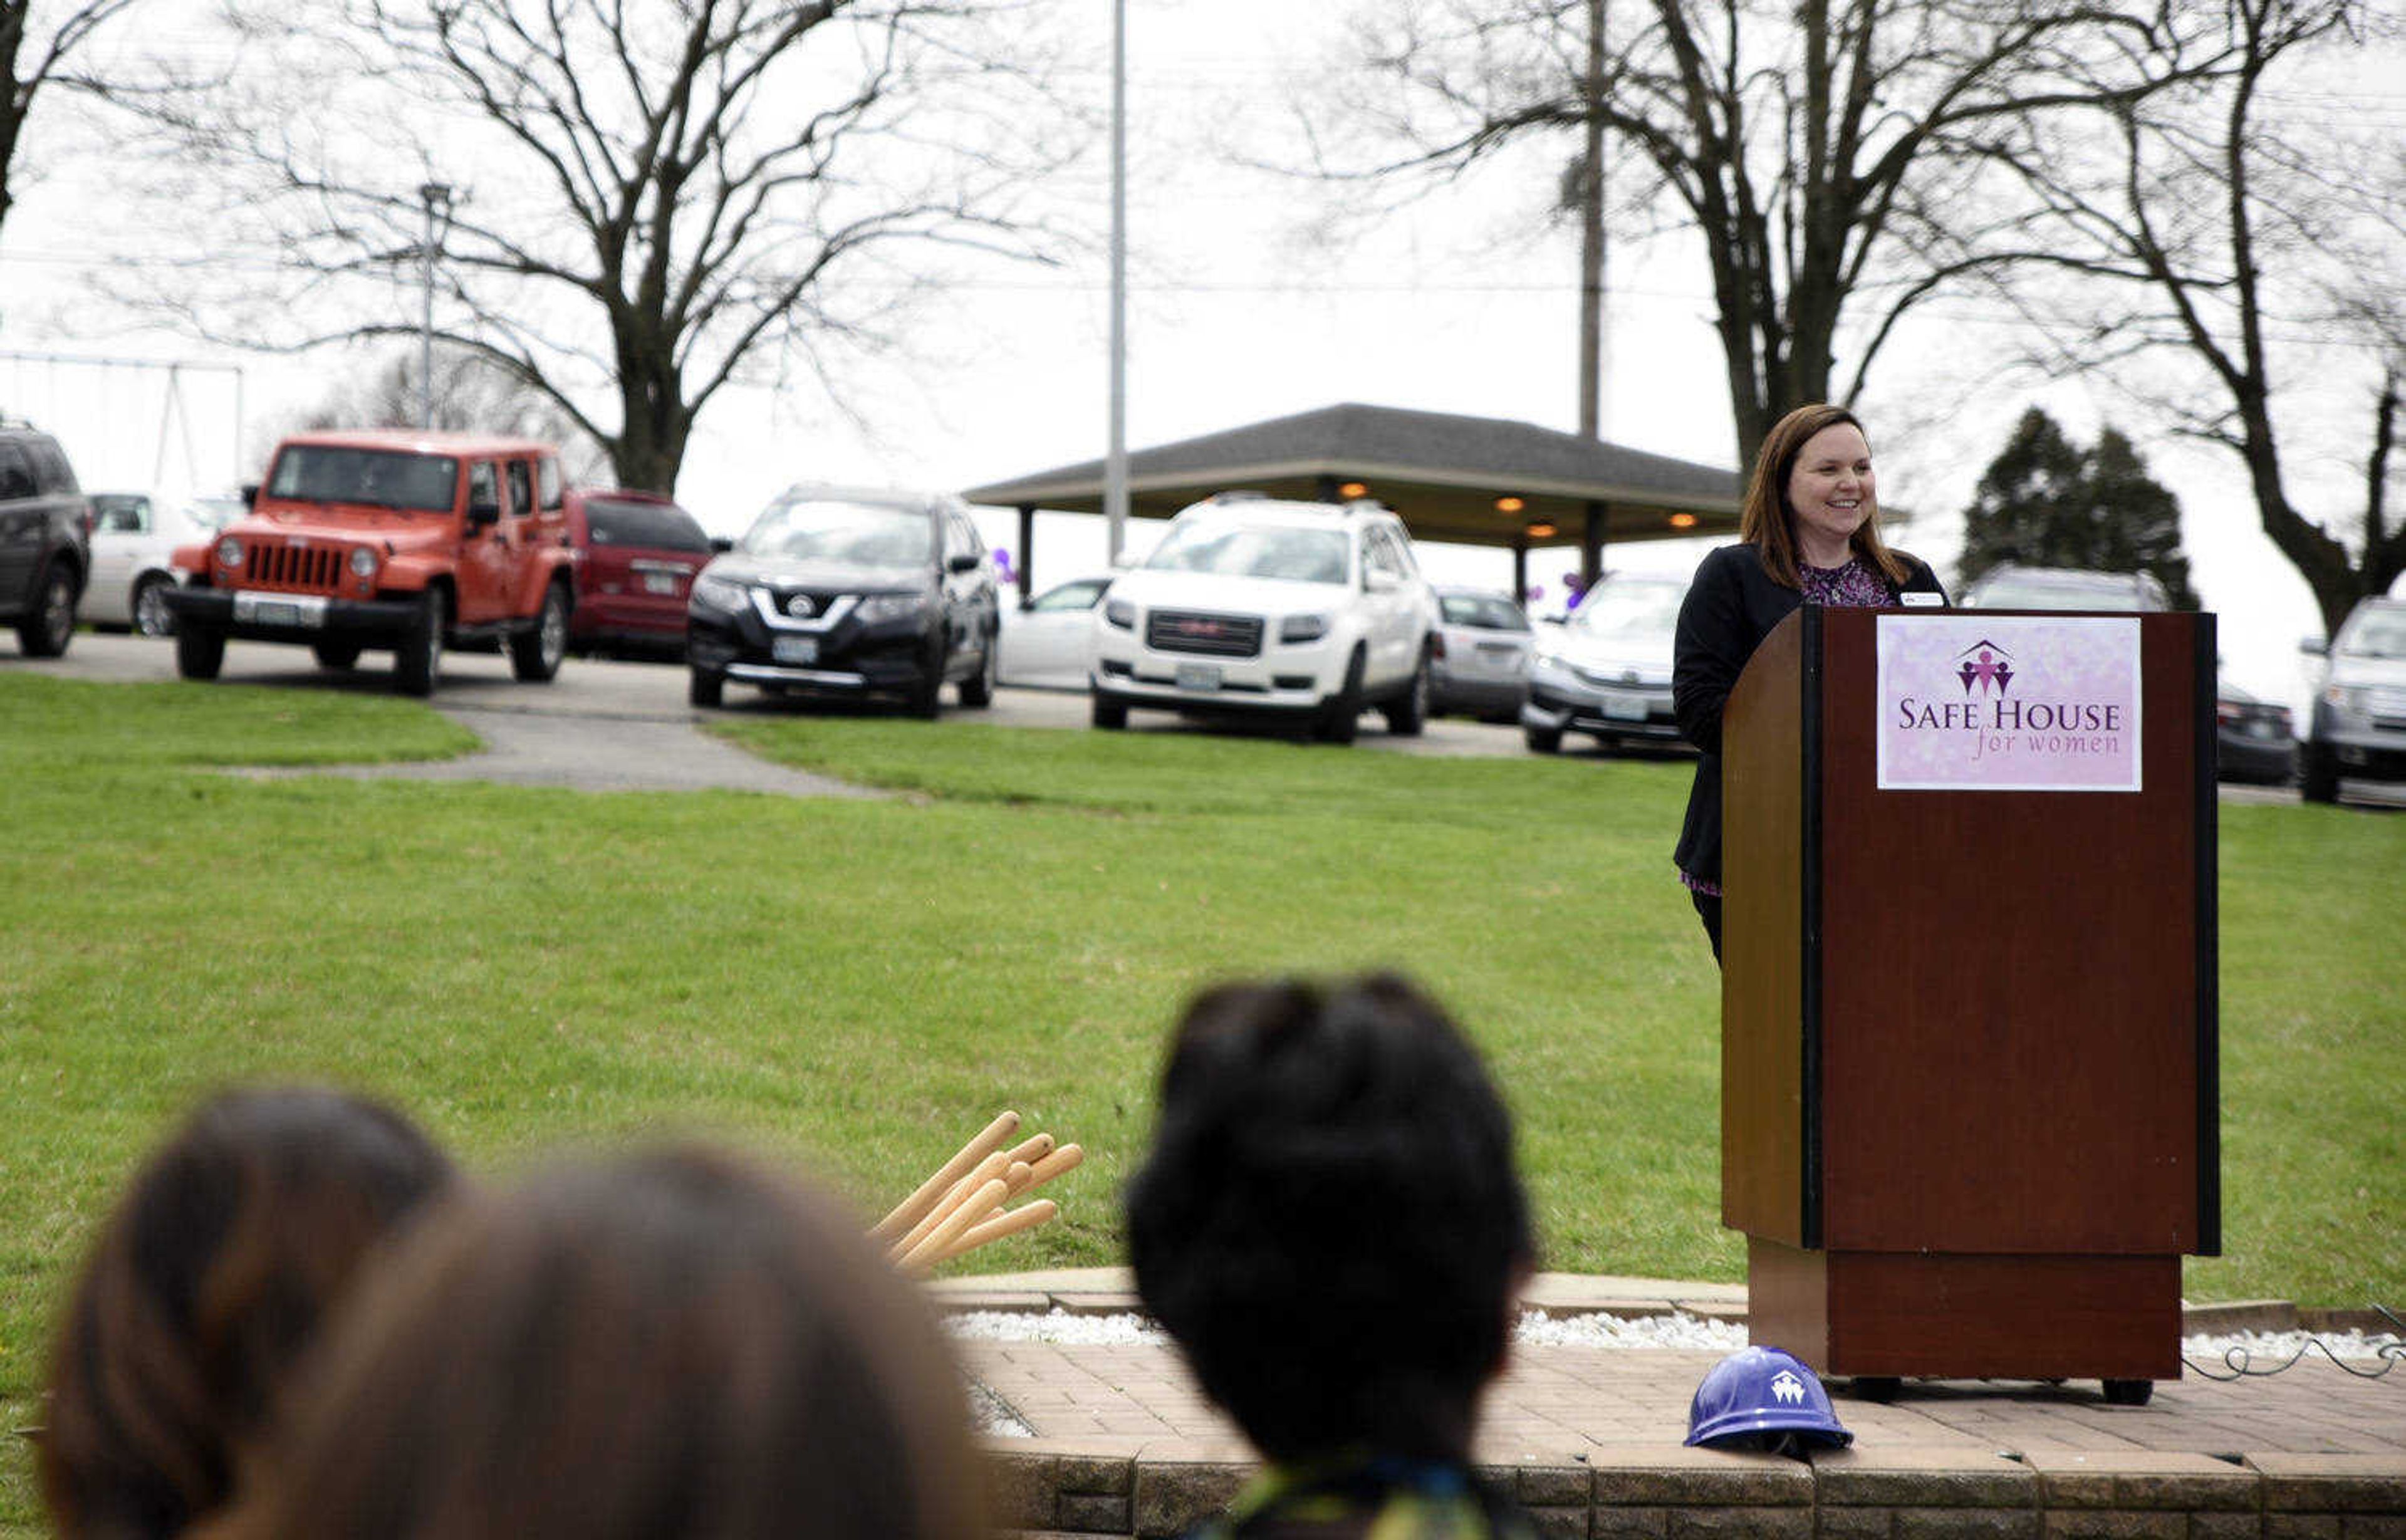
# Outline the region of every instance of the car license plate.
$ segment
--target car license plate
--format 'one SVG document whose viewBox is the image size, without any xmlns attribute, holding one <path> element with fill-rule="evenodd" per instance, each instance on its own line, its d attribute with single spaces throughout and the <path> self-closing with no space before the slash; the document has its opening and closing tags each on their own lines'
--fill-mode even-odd
<svg viewBox="0 0 2406 1540">
<path fill-rule="evenodd" d="M 818 660 L 818 639 L 812 637 L 789 637 L 780 636 L 773 640 L 773 657 L 777 662 L 792 664 L 813 664 Z"/>
<path fill-rule="evenodd" d="M 1216 691 L 1221 685 L 1222 671 L 1217 665 L 1191 664 L 1179 664 L 1176 669 L 1175 681 L 1177 688 L 1202 691 Z"/>
<path fill-rule="evenodd" d="M 1645 697 L 1605 691 L 1601 697 L 1601 705 L 1604 715 L 1612 720 L 1642 722 L 1647 719 L 1649 707 Z"/>
<path fill-rule="evenodd" d="M 237 623 L 314 629 L 323 629 L 329 600 L 319 596 L 284 596 L 240 590 L 234 596 L 234 618 Z"/>
<path fill-rule="evenodd" d="M 643 576 L 643 585 L 644 592 L 660 595 L 674 595 L 678 590 L 678 580 L 676 574 L 665 572 L 644 572 Z"/>
</svg>

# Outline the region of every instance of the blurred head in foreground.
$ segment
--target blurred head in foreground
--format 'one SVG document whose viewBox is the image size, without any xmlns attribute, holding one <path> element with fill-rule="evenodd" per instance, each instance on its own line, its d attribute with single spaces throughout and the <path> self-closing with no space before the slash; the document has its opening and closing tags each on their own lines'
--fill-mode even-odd
<svg viewBox="0 0 2406 1540">
<path fill-rule="evenodd" d="M 1289 1465 L 1352 1450 L 1431 1462 L 1466 1459 L 1479 1393 L 1503 1363 L 1513 1296 L 1534 1256 L 1525 1200 L 1513 1166 L 1509 1121 L 1474 1053 L 1436 1005 L 1397 978 L 1376 976 L 1323 988 L 1302 982 L 1227 984 L 1198 996 L 1179 1024 L 1164 1078 L 1155 1145 L 1127 1191 L 1129 1247 L 1143 1301 L 1182 1348 L 1203 1387 L 1267 1457 Z"/>
<path fill-rule="evenodd" d="M 242 1469 L 270 1433 L 290 1370 L 325 1315 L 386 1234 L 454 1179 L 450 1163 L 411 1123 L 385 1107 L 327 1089 L 289 1088 L 225 1092 L 202 1106 L 139 1171 L 105 1222 L 66 1306 L 52 1352 L 47 1427 L 36 1454 L 40 1486 L 55 1534 L 70 1540 L 174 1535 L 229 1501 Z"/>
<path fill-rule="evenodd" d="M 329 1338 L 294 1406 L 292 1438 L 277 1449 L 229 1535 L 362 1540 L 654 1540 L 786 1536 L 967 1539 L 982 1520 L 962 1385 L 921 1302 L 870 1247 L 856 1218 L 803 1186 L 713 1152 L 685 1149 L 560 1166 L 512 1192 L 463 1199 L 430 1222 Z"/>
</svg>

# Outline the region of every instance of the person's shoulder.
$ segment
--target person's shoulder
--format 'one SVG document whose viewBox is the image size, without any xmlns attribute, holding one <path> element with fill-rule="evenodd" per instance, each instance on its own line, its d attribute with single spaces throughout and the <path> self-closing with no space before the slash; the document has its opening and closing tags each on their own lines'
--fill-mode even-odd
<svg viewBox="0 0 2406 1540">
<path fill-rule="evenodd" d="M 1937 586 L 1934 571 L 1930 564 L 1911 553 L 1891 547 L 1890 553 L 1902 562 L 1907 571 L 1906 580 L 1901 586 L 1904 588 L 1922 588 Z"/>
<path fill-rule="evenodd" d="M 1693 581 L 1741 582 L 1748 573 L 1761 572 L 1761 557 L 1755 546 L 1749 544 L 1741 543 L 1714 548 L 1698 563 Z"/>
</svg>

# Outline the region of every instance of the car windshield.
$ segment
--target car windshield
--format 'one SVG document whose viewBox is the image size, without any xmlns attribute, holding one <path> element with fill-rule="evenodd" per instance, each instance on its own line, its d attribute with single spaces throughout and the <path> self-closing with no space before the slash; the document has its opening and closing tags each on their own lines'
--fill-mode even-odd
<svg viewBox="0 0 2406 1540">
<path fill-rule="evenodd" d="M 746 553 L 872 567 L 919 567 L 933 561 L 935 523 L 923 510 L 899 504 L 800 499 L 774 503 L 746 533 L 742 546 Z"/>
<path fill-rule="evenodd" d="M 291 445 L 281 450 L 266 489 L 274 498 L 320 502 L 365 504 L 406 511 L 449 512 L 454 504 L 460 462 L 453 457 L 318 445 Z"/>
<path fill-rule="evenodd" d="M 673 505 L 595 498 L 587 501 L 586 511 L 590 540 L 597 545 L 628 546 L 701 553 L 710 550 L 709 538 L 690 514 Z"/>
<path fill-rule="evenodd" d="M 140 532 L 149 510 L 149 499 L 138 494 L 92 494 L 90 500 L 94 513 L 94 531 L 99 532 Z"/>
<path fill-rule="evenodd" d="M 1675 629 L 1686 586 L 1671 581 L 1644 581 L 1607 578 L 1590 589 L 1568 617 L 1567 624 L 1574 630 L 1590 637 L 1619 640 L 1668 637 Z"/>
<path fill-rule="evenodd" d="M 2406 658 L 2406 609 L 2367 610 L 2342 629 L 2337 651 L 2349 656 L 2378 658 Z"/>
<path fill-rule="evenodd" d="M 1479 595 L 1445 595 L 1440 597 L 1442 618 L 1449 625 L 1505 631 L 1526 632 L 1532 628 L 1519 608 L 1504 598 Z"/>
<path fill-rule="evenodd" d="M 1348 582 L 1349 540 L 1342 530 L 1222 520 L 1182 520 L 1176 523 L 1144 565 L 1147 569 L 1338 585 Z"/>
<path fill-rule="evenodd" d="M 1977 586 L 1974 604 L 1982 608 L 2133 612 L 2155 610 L 2136 574 L 2111 576 L 2101 574 L 2093 581 L 2047 577 L 2035 574 L 2009 574 Z"/>
</svg>

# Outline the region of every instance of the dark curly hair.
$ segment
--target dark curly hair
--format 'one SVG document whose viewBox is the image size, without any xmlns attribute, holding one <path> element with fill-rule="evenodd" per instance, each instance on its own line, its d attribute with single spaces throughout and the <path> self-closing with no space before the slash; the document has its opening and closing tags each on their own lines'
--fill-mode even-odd
<svg viewBox="0 0 2406 1540">
<path fill-rule="evenodd" d="M 64 1538 L 173 1536 L 229 1501 L 241 1461 L 265 1439 L 296 1362 L 372 1250 L 419 1206 L 453 1182 L 452 1164 L 412 1123 L 389 1108 L 327 1088 L 252 1088 L 219 1094 L 199 1108 L 137 1174 L 101 1230 L 65 1307 L 52 1349 L 47 1424 L 35 1460 L 54 1533 Z"/>
<path fill-rule="evenodd" d="M 1509 1119 L 1473 1051 L 1437 1006 L 1401 979 L 1380 974 L 1325 987 L 1296 982 L 1221 985 L 1196 997 L 1179 1025 L 1163 1081 L 1158 1129 L 1151 1156 L 1127 1187 L 1127 1234 L 1139 1287 L 1147 1307 L 1179 1342 L 1203 1386 L 1267 1457 L 1286 1463 L 1355 1448 L 1423 1460 L 1465 1457 L 1478 1392 L 1503 1363 L 1513 1290 L 1535 1258 L 1526 1203 L 1513 1163 Z"/>
</svg>

